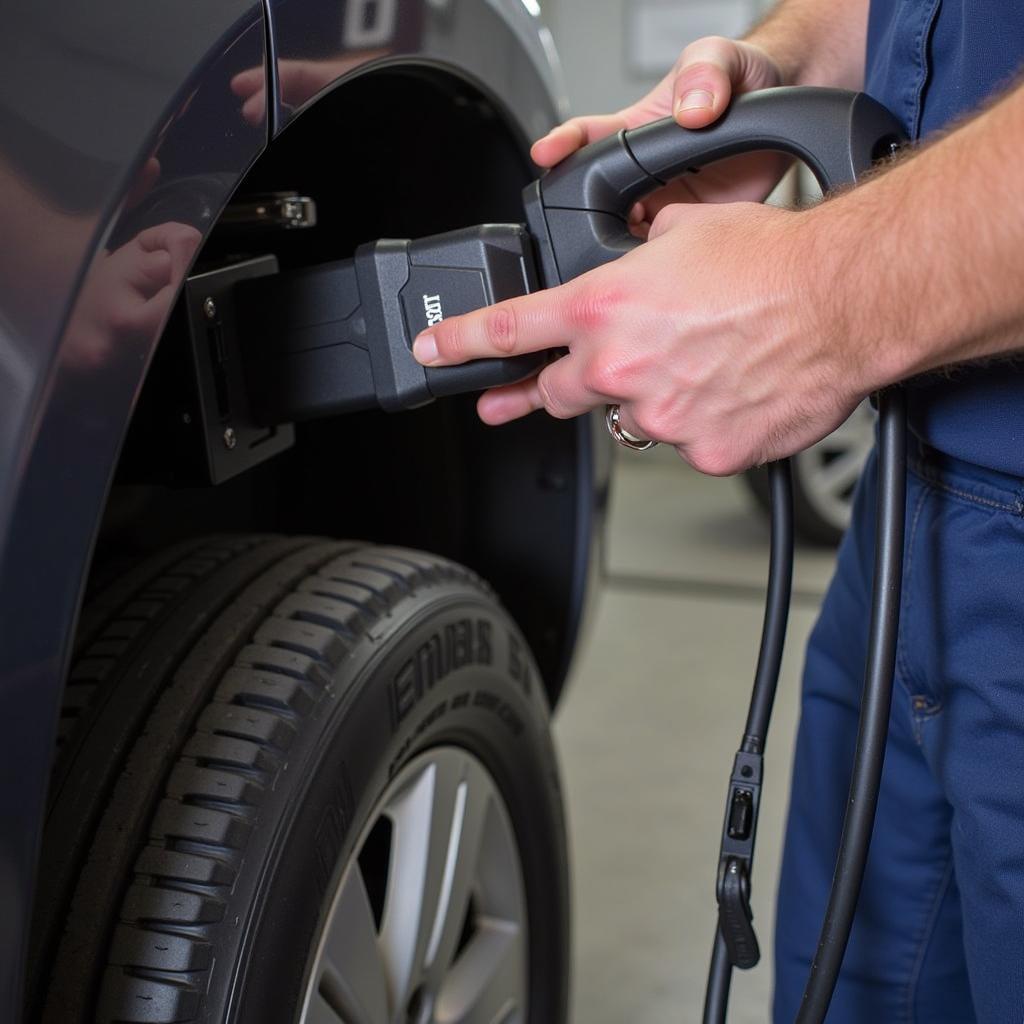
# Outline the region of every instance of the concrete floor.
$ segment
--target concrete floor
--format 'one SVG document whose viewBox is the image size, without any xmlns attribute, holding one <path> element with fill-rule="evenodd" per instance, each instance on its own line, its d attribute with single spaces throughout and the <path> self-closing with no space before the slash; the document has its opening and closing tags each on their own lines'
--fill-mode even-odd
<svg viewBox="0 0 1024 1024">
<path fill-rule="evenodd" d="M 714 884 L 720 828 L 730 765 L 742 731 L 757 652 L 767 560 L 767 527 L 739 481 L 706 479 L 685 467 L 670 450 L 618 455 L 609 531 L 608 580 L 556 726 L 562 757 L 573 847 L 575 898 L 574 1024 L 672 1024 L 699 1020 L 715 919 Z M 831 570 L 832 553 L 815 549 L 799 551 L 790 634 L 769 744 L 753 891 L 755 921 L 764 956 L 757 970 L 734 973 L 729 1024 L 761 1024 L 768 1020 L 773 903 L 794 729 L 802 650 Z"/>
</svg>

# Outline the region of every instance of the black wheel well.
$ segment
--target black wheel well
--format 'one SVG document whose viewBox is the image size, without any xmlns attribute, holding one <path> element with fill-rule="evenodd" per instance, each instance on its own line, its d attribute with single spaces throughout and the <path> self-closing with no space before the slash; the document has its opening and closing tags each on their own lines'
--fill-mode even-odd
<svg viewBox="0 0 1024 1024">
<path fill-rule="evenodd" d="M 363 413 L 299 425 L 294 448 L 218 486 L 183 486 L 169 478 L 176 455 L 154 440 L 153 420 L 175 407 L 175 389 L 182 388 L 182 317 L 171 319 L 142 390 L 103 519 L 92 575 L 101 581 L 122 564 L 160 546 L 209 531 L 278 531 L 355 537 L 422 548 L 462 561 L 490 580 L 527 634 L 555 700 L 560 687 L 573 637 L 579 592 L 579 487 L 590 487 L 589 471 L 579 480 L 581 429 L 540 416 L 497 432 L 481 426 L 471 400 L 450 400 L 397 416 Z M 435 66 L 388 64 L 344 82 L 304 111 L 277 137 L 240 182 L 235 196 L 291 189 L 315 198 L 319 221 L 313 229 L 267 235 L 256 252 L 237 253 L 215 227 L 204 244 L 197 267 L 215 267 L 248 255 L 274 253 L 283 269 L 348 257 L 360 243 L 379 237 L 416 237 L 480 222 L 513 222 L 522 219 L 521 190 L 533 174 L 523 135 L 494 99 L 461 77 Z"/>
</svg>

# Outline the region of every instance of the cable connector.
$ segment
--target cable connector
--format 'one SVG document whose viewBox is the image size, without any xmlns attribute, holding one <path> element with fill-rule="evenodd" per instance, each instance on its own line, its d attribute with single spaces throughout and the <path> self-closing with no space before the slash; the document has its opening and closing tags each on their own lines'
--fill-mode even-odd
<svg viewBox="0 0 1024 1024">
<path fill-rule="evenodd" d="M 763 767 L 763 755 L 740 750 L 735 757 L 724 818 L 717 883 L 719 929 L 727 949 L 729 962 L 740 970 L 754 967 L 760 961 L 760 949 L 753 925 L 753 914 L 750 906 L 751 872 L 758 819 Z"/>
</svg>

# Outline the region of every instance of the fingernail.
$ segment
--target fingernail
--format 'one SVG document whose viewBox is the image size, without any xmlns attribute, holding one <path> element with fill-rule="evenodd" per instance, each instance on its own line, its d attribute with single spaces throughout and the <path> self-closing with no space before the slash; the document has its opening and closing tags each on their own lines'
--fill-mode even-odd
<svg viewBox="0 0 1024 1024">
<path fill-rule="evenodd" d="M 413 356 L 422 364 L 431 364 L 437 360 L 439 355 L 435 337 L 428 333 L 420 335 L 414 342 L 413 347 Z"/>
<path fill-rule="evenodd" d="M 692 90 L 681 97 L 676 106 L 676 113 L 696 109 L 713 108 L 714 98 L 713 94 L 705 90 Z"/>
</svg>

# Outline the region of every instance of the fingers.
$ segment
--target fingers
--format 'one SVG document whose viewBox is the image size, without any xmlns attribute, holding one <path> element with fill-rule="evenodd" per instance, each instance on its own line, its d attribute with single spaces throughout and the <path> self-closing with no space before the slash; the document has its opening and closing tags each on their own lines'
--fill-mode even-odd
<svg viewBox="0 0 1024 1024">
<path fill-rule="evenodd" d="M 551 167 L 584 146 L 630 126 L 624 113 L 575 117 L 551 130 L 548 134 L 534 143 L 531 152 L 531 157 L 540 167 Z"/>
<path fill-rule="evenodd" d="M 170 221 L 144 229 L 135 239 L 143 250 L 149 252 L 165 251 L 169 256 L 171 261 L 171 275 L 174 280 L 184 276 L 202 239 L 200 232 L 195 227 L 177 222 Z"/>
<path fill-rule="evenodd" d="M 261 89 L 248 98 L 243 105 L 241 109 L 241 113 L 243 118 L 248 124 L 256 126 L 264 120 L 266 105 L 266 91 Z"/>
<path fill-rule="evenodd" d="M 477 411 L 482 421 L 491 426 L 499 426 L 543 409 L 557 418 L 565 419 L 581 415 L 611 404 L 607 397 L 578 390 L 577 378 L 579 370 L 571 366 L 571 357 L 566 357 L 545 369 L 540 376 L 516 384 L 490 390 L 481 396 L 477 404 Z M 646 439 L 642 430 L 635 424 L 629 405 L 620 405 L 619 420 L 620 427 L 633 437 Z"/>
<path fill-rule="evenodd" d="M 779 84 L 780 73 L 777 65 L 758 47 L 722 37 L 711 36 L 697 40 L 684 50 L 674 71 L 637 103 L 614 114 L 575 117 L 557 127 L 533 144 L 530 155 L 540 167 L 551 167 L 584 146 L 624 128 L 632 128 L 672 113 L 681 126 L 691 128 L 707 127 L 722 115 L 734 94 Z"/>
<path fill-rule="evenodd" d="M 491 425 L 499 425 L 543 409 L 556 418 L 567 419 L 581 415 L 608 402 L 608 398 L 589 389 L 584 382 L 578 361 L 570 355 L 563 357 L 548 365 L 538 376 L 522 382 L 488 391 L 478 400 L 478 413 L 483 421 Z"/>
<path fill-rule="evenodd" d="M 263 67 L 254 67 L 243 71 L 233 76 L 230 82 L 230 87 L 233 93 L 241 98 L 245 98 L 264 87 L 266 73 Z"/>
<path fill-rule="evenodd" d="M 621 430 L 632 438 L 643 441 L 652 440 L 661 440 L 647 437 L 642 430 L 636 424 L 629 406 L 620 404 L 618 422 Z"/>
<path fill-rule="evenodd" d="M 413 344 L 413 355 L 422 364 L 432 366 L 456 364 L 479 358 L 502 358 L 567 345 L 571 332 L 569 305 L 573 293 L 572 286 L 561 286 L 513 299 L 444 321 L 419 335 Z"/>
<path fill-rule="evenodd" d="M 155 294 L 171 282 L 174 267 L 170 253 L 165 250 L 142 251 L 132 268 L 128 278 L 129 283 L 135 287 L 147 298 Z"/>
<path fill-rule="evenodd" d="M 477 411 L 482 421 L 492 426 L 497 426 L 520 418 L 542 408 L 543 404 L 540 394 L 537 376 L 526 381 L 489 390 L 480 397 L 477 404 Z"/>
<path fill-rule="evenodd" d="M 662 207 L 652 221 L 648 235 L 648 241 L 653 241 L 676 226 L 688 213 L 693 211 L 692 205 L 680 203 L 666 205 Z"/>
<path fill-rule="evenodd" d="M 144 229 L 136 237 L 139 244 L 146 251 L 165 249 L 174 255 L 181 254 L 188 256 L 196 249 L 202 237 L 198 229 L 190 225 L 175 221 L 168 221 Z"/>
<path fill-rule="evenodd" d="M 735 86 L 741 83 L 743 63 L 740 51 L 735 42 L 721 37 L 706 37 L 695 42 L 683 51 L 673 85 L 672 111 L 677 122 L 687 128 L 703 128 L 719 118 L 729 104 Z"/>
<path fill-rule="evenodd" d="M 282 102 L 295 106 L 303 103 L 327 85 L 337 76 L 337 72 L 330 62 L 323 62 L 292 60 L 282 60 L 277 64 Z"/>
<path fill-rule="evenodd" d="M 256 67 L 238 73 L 231 79 L 230 88 L 235 94 L 244 100 L 241 110 L 242 117 L 248 123 L 254 125 L 260 124 L 265 116 L 266 104 L 266 71 L 261 67 Z"/>
<path fill-rule="evenodd" d="M 690 180 L 684 178 L 671 182 L 645 198 L 642 205 L 643 211 L 641 222 L 645 229 L 642 236 L 647 240 L 650 236 L 650 230 L 662 211 L 671 206 L 682 204 L 696 204 L 702 201 L 696 193 Z"/>
</svg>

